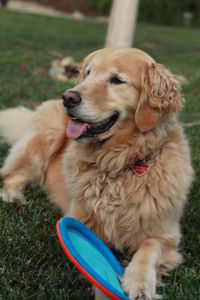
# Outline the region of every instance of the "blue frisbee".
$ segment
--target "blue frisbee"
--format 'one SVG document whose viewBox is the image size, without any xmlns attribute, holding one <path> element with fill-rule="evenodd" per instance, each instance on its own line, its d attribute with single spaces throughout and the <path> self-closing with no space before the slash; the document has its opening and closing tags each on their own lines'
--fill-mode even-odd
<svg viewBox="0 0 200 300">
<path fill-rule="evenodd" d="M 119 300 L 130 300 L 125 294 L 121 288 L 119 280 L 119 276 L 123 276 L 123 269 L 113 254 L 105 244 L 91 231 L 83 224 L 74 218 L 64 217 L 58 221 L 56 226 L 57 232 L 58 237 L 61 245 L 65 253 L 70 260 L 75 266 L 87 279 L 104 293 L 112 299 Z"/>
</svg>

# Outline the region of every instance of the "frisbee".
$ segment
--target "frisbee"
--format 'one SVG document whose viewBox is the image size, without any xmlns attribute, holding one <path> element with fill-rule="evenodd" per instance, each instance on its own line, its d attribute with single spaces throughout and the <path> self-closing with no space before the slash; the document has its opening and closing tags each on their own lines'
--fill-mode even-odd
<svg viewBox="0 0 200 300">
<path fill-rule="evenodd" d="M 77 220 L 73 218 L 68 217 L 64 217 L 57 222 L 56 228 L 58 237 L 61 245 L 65 253 L 69 259 L 75 266 L 87 279 L 104 293 L 112 299 L 119 300 L 130 300 L 120 287 L 119 277 L 123 275 L 124 271 L 120 264 L 107 246 L 90 230 L 83 224 Z"/>
</svg>

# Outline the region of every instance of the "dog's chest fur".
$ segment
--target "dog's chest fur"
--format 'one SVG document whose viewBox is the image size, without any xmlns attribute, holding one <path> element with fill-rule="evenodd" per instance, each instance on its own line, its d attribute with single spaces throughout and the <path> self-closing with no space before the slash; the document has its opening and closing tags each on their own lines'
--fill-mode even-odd
<svg viewBox="0 0 200 300">
<path fill-rule="evenodd" d="M 85 213 L 87 213 L 89 218 L 92 218 L 92 229 L 106 242 L 110 245 L 120 250 L 129 249 L 131 244 L 131 252 L 138 247 L 138 244 L 151 232 L 159 220 L 158 215 L 163 213 L 165 207 L 159 207 L 157 200 L 157 196 L 154 197 L 149 195 L 150 184 L 148 183 L 149 173 L 141 177 L 137 177 L 131 170 L 128 171 L 122 167 L 124 162 L 120 159 L 119 155 L 108 154 L 107 157 L 103 156 L 105 169 L 100 161 L 94 161 L 89 157 L 83 161 L 76 143 L 72 143 L 69 147 L 65 156 L 64 169 L 67 188 L 72 206 L 78 207 L 78 216 L 81 220 L 81 212 L 85 218 Z M 154 180 L 156 185 L 158 178 Z M 152 195 L 156 193 L 152 191 Z"/>
<path fill-rule="evenodd" d="M 75 143 L 71 143 L 65 156 L 64 169 L 66 184 L 70 199 L 72 208 L 71 214 L 74 215 L 73 207 L 76 207 L 75 212 L 75 216 L 84 221 L 89 226 L 106 242 L 110 245 L 120 250 L 130 250 L 132 253 L 146 237 L 154 235 L 154 228 L 156 228 L 156 234 L 159 235 L 158 228 L 160 228 L 160 232 L 169 231 L 169 228 L 165 228 L 165 218 L 172 219 L 171 224 L 176 232 L 176 224 L 173 224 L 173 219 L 177 221 L 177 214 L 181 214 L 182 209 L 178 207 L 183 205 L 183 201 L 177 205 L 177 201 L 183 197 L 183 189 L 187 189 L 188 184 L 184 186 L 187 179 L 191 176 L 190 169 L 187 170 L 187 164 L 183 165 L 185 175 L 177 179 L 176 166 L 172 167 L 172 164 L 167 166 L 168 162 L 164 163 L 159 159 L 154 162 L 150 173 L 138 178 L 131 169 L 128 171 L 122 167 L 125 162 L 120 157 L 120 152 L 117 156 L 112 153 L 108 153 L 99 160 L 93 160 L 96 155 L 83 159 L 79 148 Z M 183 155 L 180 156 L 177 150 L 177 156 L 173 161 L 184 159 Z M 173 156 L 176 151 L 172 147 Z M 101 165 L 104 160 L 104 166 Z"/>
</svg>

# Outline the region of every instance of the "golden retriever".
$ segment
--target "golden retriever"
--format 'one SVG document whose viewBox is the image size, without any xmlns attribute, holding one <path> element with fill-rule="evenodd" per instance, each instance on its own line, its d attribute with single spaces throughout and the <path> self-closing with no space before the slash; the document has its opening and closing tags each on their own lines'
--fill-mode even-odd
<svg viewBox="0 0 200 300">
<path fill-rule="evenodd" d="M 64 215 L 75 217 L 91 228 L 109 247 L 114 248 L 131 257 L 122 280 L 122 287 L 131 299 L 153 299 L 157 297 L 156 286 L 163 274 L 177 265 L 182 259 L 177 250 L 181 235 L 180 230 L 180 220 L 193 176 L 189 148 L 176 114 L 181 109 L 183 102 L 176 77 L 141 50 L 133 49 L 122 49 L 106 48 L 92 53 L 84 61 L 76 86 L 63 94 L 63 102 L 55 100 L 45 102 L 33 113 L 22 108 L 0 112 L 2 136 L 15 143 L 1 171 L 4 181 L 4 187 L 1 193 L 2 200 L 9 202 L 18 201 L 24 203 L 23 188 L 31 183 L 39 183 L 52 201 L 61 209 Z M 18 126 L 28 129 L 22 130 L 17 131 Z M 9 123 L 9 115 L 12 119 L 12 127 Z M 99 300 L 105 296 L 97 294 Z"/>
</svg>

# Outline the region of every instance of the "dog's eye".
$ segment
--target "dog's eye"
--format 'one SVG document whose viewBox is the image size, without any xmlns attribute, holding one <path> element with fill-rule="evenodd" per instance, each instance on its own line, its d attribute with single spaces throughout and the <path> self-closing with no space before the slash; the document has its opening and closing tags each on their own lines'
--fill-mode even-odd
<svg viewBox="0 0 200 300">
<path fill-rule="evenodd" d="M 110 83 L 113 84 L 120 85 L 118 84 L 123 84 L 126 82 L 120 78 L 119 77 L 115 75 L 116 76 L 112 76 L 110 80 Z"/>
<path fill-rule="evenodd" d="M 90 70 L 89 68 L 86 72 L 86 76 L 88 76 L 90 74 Z"/>
</svg>

